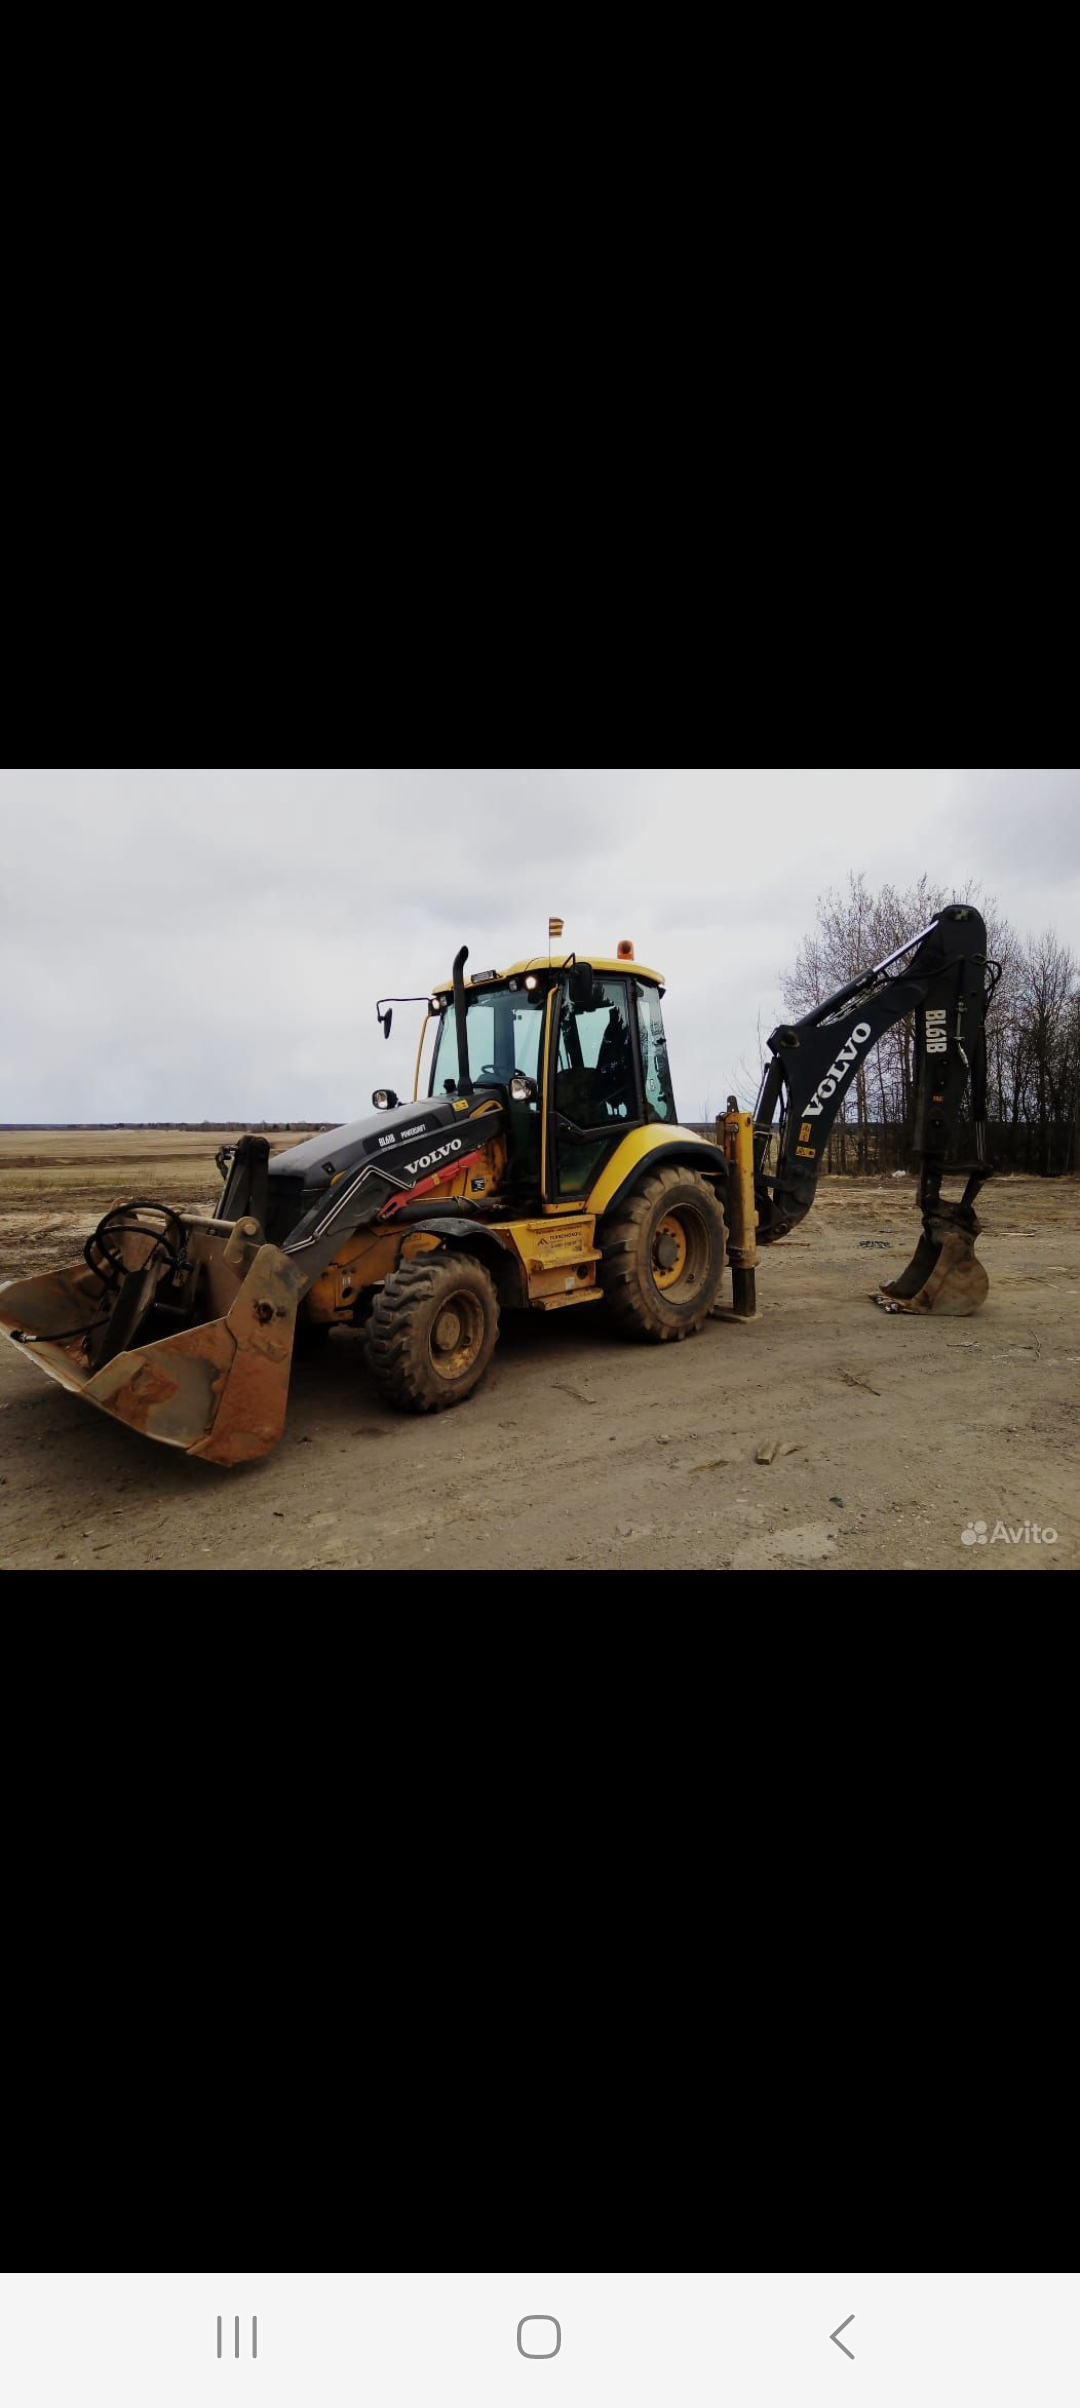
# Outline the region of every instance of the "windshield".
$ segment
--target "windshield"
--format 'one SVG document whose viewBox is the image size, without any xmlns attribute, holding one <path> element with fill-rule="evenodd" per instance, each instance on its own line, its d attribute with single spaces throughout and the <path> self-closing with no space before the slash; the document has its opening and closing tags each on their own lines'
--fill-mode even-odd
<svg viewBox="0 0 1080 2408">
<path fill-rule="evenodd" d="M 545 994 L 538 990 L 488 988 L 466 993 L 469 1070 L 473 1082 L 496 1081 L 506 1086 L 516 1070 L 539 1082 Z M 431 1074 L 430 1094 L 439 1094 L 456 1085 L 460 1076 L 455 1015 L 451 1002 L 441 1016 Z"/>
</svg>

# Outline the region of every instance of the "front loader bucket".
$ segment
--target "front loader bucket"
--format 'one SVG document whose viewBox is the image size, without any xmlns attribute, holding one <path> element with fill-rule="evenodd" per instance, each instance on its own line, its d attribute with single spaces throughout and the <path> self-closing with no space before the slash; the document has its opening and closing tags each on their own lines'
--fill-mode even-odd
<svg viewBox="0 0 1080 2408">
<path fill-rule="evenodd" d="M 84 1261 L 47 1275 L 5 1283 L 0 1289 L 0 1329 L 51 1377 L 138 1432 L 207 1460 L 230 1465 L 255 1459 L 272 1449 L 283 1429 L 301 1275 L 278 1247 L 249 1241 L 244 1223 L 237 1223 L 227 1243 L 224 1226 L 184 1220 L 185 1241 L 197 1302 L 183 1326 L 157 1336 L 168 1311 L 158 1292 L 167 1286 L 167 1265 L 155 1261 L 137 1239 L 124 1241 L 125 1276 L 117 1294 Z"/>
<path fill-rule="evenodd" d="M 964 1317 L 973 1313 L 984 1303 L 990 1284 L 984 1265 L 975 1257 L 974 1246 L 982 1227 L 971 1206 L 939 1203 L 924 1215 L 923 1231 L 911 1262 L 897 1279 L 884 1285 L 873 1299 L 888 1312 L 926 1313 Z"/>
</svg>

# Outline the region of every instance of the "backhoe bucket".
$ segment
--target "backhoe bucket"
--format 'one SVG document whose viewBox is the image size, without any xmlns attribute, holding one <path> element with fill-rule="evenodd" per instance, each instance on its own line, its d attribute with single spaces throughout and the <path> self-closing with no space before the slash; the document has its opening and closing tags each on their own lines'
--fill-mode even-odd
<svg viewBox="0 0 1080 2408">
<path fill-rule="evenodd" d="M 984 1303 L 989 1287 L 988 1275 L 973 1248 L 982 1226 L 970 1205 L 939 1203 L 924 1215 L 923 1232 L 911 1262 L 897 1279 L 882 1286 L 873 1299 L 888 1312 L 926 1313 L 963 1317 L 972 1314 Z"/>
<path fill-rule="evenodd" d="M 284 1425 L 301 1274 L 281 1249 L 262 1241 L 256 1222 L 225 1224 L 172 1216 L 183 1231 L 183 1266 L 155 1251 L 159 1232 L 126 1223 L 118 1279 L 101 1276 L 82 1261 L 56 1272 L 0 1285 L 0 1330 L 51 1377 L 138 1432 L 207 1460 L 230 1465 L 255 1459 L 273 1448 Z"/>
</svg>

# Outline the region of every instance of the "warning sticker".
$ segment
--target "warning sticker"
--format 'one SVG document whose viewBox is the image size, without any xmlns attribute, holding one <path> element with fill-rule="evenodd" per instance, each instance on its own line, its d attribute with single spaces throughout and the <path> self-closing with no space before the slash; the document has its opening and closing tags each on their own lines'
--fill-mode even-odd
<svg viewBox="0 0 1080 2408">
<path fill-rule="evenodd" d="M 795 1150 L 798 1158 L 816 1159 L 816 1149 L 810 1146 L 802 1145 L 798 1145 Z"/>
<path fill-rule="evenodd" d="M 809 1122 L 805 1122 L 801 1124 L 799 1132 L 799 1143 L 803 1146 L 807 1145 L 811 1136 L 811 1126 Z"/>
</svg>

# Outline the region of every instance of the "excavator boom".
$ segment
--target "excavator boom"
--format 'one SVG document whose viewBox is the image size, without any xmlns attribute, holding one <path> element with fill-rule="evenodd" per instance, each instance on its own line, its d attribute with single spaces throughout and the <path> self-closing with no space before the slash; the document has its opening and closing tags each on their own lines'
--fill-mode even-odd
<svg viewBox="0 0 1080 2408">
<path fill-rule="evenodd" d="M 918 1201 L 924 1228 L 911 1263 L 876 1298 L 889 1311 L 967 1314 L 979 1308 L 988 1290 L 987 1273 L 973 1253 L 980 1227 L 974 1201 L 994 1169 L 986 1155 L 986 1010 L 1001 970 L 987 958 L 985 922 L 971 905 L 953 904 L 888 957 L 840 989 L 796 1023 L 779 1026 L 767 1040 L 772 1054 L 755 1107 L 755 1189 L 759 1244 L 781 1239 L 803 1218 L 813 1202 L 828 1136 L 849 1087 L 877 1042 L 894 1023 L 914 1012 L 916 1069 L 912 1151 L 919 1170 Z M 973 1153 L 965 1160 L 955 1156 L 964 1101 L 969 1092 Z M 941 1196 L 942 1179 L 948 1173 L 967 1182 L 959 1200 Z"/>
</svg>

